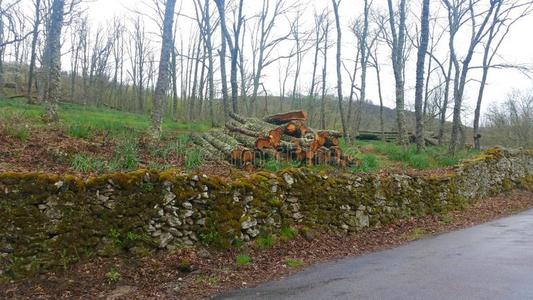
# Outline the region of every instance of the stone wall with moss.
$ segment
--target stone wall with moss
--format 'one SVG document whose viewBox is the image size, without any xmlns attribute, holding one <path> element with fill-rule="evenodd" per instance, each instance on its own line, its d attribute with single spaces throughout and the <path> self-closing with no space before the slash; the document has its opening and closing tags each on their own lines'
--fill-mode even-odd
<svg viewBox="0 0 533 300">
<path fill-rule="evenodd" d="M 477 199 L 517 187 L 533 188 L 533 152 L 493 149 L 478 158 L 465 162 L 448 173 L 434 176 L 380 175 L 347 175 L 330 177 L 303 169 L 288 169 L 275 174 L 258 172 L 248 177 L 228 180 L 197 174 L 186 175 L 173 171 L 159 173 L 143 170 L 125 174 L 113 174 L 85 180 L 70 176 L 53 176 L 41 174 L 0 173 L 0 278 L 22 278 L 46 271 L 65 267 L 83 258 L 124 254 L 144 255 L 156 249 L 169 249 L 201 242 L 220 247 L 228 247 L 233 243 L 247 241 L 263 234 L 277 233 L 281 227 L 296 224 L 342 231 L 353 231 L 390 222 L 395 219 L 439 213 L 466 205 Z"/>
</svg>

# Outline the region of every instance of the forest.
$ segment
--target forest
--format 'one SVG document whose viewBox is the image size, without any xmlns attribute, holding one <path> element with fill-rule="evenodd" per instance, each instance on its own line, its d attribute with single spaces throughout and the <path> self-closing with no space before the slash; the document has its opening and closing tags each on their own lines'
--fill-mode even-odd
<svg viewBox="0 0 533 300">
<path fill-rule="evenodd" d="M 124 14 L 95 26 L 83 1 L 18 0 L 1 2 L 0 84 L 6 97 L 26 97 L 29 104 L 41 105 L 47 121 L 58 122 L 58 104 L 66 102 L 151 116 L 150 134 L 157 139 L 161 136 L 163 119 L 222 126 L 231 113 L 260 117 L 279 112 L 302 110 L 309 114 L 309 125 L 321 129 L 338 129 L 348 143 L 362 131 L 396 132 L 399 145 L 415 138 L 418 152 L 425 148 L 425 135 L 434 138 L 439 145 L 446 145 L 452 154 L 467 146 L 480 150 L 482 143 L 529 147 L 531 139 L 531 97 L 529 89 L 510 92 L 506 100 L 482 113 L 482 106 L 490 73 L 511 69 L 529 78 L 530 68 L 527 62 L 510 63 L 498 53 L 516 24 L 529 17 L 532 7 L 530 1 L 440 1 L 436 3 L 387 0 L 387 5 L 362 0 L 360 15 L 344 16 L 338 13 L 344 2 L 334 1 L 310 15 L 302 1 L 267 0 L 252 4 L 243 1 L 193 1 L 187 4 L 170 1 L 142 1 L 140 8 L 124 8 Z M 384 106 L 384 94 L 387 89 L 394 91 L 394 113 Z M 466 91 L 476 100 L 474 105 L 465 105 Z M 276 77 L 279 83 L 273 85 L 266 83 Z M 369 93 L 377 94 L 379 99 L 369 99 Z M 383 77 L 393 78 L 386 87 Z M 406 78 L 415 78 L 414 82 L 406 82 Z"/>
<path fill-rule="evenodd" d="M 531 251 L 523 251 L 532 243 L 533 181 L 533 42 L 529 33 L 533 25 L 533 0 L 0 0 L 0 299 L 214 299 L 373 298 L 388 287 L 393 298 L 429 298 L 424 293 L 445 299 L 478 296 L 509 298 L 530 295 Z M 276 290 L 267 293 L 260 284 L 280 279 L 268 285 Z M 298 274 L 302 268 L 326 262 Z M 367 294 L 357 292 L 361 286 L 369 289 Z"/>
<path fill-rule="evenodd" d="M 40 107 L 42 123 L 67 127 L 67 132 L 83 130 L 104 139 L 109 136 L 109 128 L 98 128 L 98 120 L 61 120 L 61 106 L 75 105 L 83 111 L 92 108 L 117 112 L 116 122 L 125 117 L 123 113 L 149 117 L 149 123 L 137 132 L 156 142 L 165 134 L 164 126 L 192 128 L 188 141 L 195 143 L 203 157 L 217 156 L 242 160 L 243 150 L 258 152 L 264 157 L 331 161 L 318 153 L 325 142 L 318 142 L 320 133 L 334 136 L 334 149 L 323 150 L 353 163 L 356 159 L 344 156 L 341 152 L 360 152 L 350 148 L 359 139 L 381 140 L 401 145 L 416 144 L 415 153 L 424 153 L 428 146 L 438 147 L 442 155 L 456 156 L 461 151 L 495 145 L 529 148 L 532 140 L 532 98 L 531 89 L 509 90 L 505 99 L 487 99 L 486 91 L 490 86 L 489 74 L 514 71 L 529 79 L 531 68 L 527 61 L 512 62 L 500 54 L 514 28 L 527 21 L 533 8 L 531 1 L 511 0 L 472 1 L 468 0 L 418 1 L 360 1 L 354 15 L 344 14 L 343 8 L 354 8 L 353 3 L 337 0 L 316 4 L 313 12 L 304 1 L 266 0 L 255 3 L 243 0 L 145 1 L 121 9 L 121 14 L 98 24 L 90 15 L 99 13 L 82 0 L 13 0 L 0 2 L 0 85 L 4 99 L 2 105 L 4 131 L 25 135 L 17 120 Z M 298 123 L 299 134 L 279 137 L 285 141 L 256 147 L 262 136 L 274 130 L 273 124 L 258 123 L 262 118 L 289 112 L 305 114 L 305 118 L 287 119 L 285 123 Z M 205 133 L 210 127 L 218 127 L 213 134 Z M 188 140 L 174 134 L 172 139 Z M 126 120 L 122 127 L 129 129 Z"/>
</svg>

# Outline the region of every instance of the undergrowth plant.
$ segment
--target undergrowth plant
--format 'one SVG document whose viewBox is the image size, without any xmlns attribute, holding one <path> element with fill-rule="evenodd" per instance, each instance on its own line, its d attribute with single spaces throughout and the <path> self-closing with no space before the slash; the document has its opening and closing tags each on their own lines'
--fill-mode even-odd
<svg viewBox="0 0 533 300">
<path fill-rule="evenodd" d="M 241 266 L 245 266 L 250 264 L 252 261 L 251 257 L 249 255 L 245 254 L 241 254 L 236 257 L 236 261 L 237 265 Z"/>
<path fill-rule="evenodd" d="M 256 246 L 260 249 L 266 249 L 270 248 L 275 244 L 275 240 L 273 236 L 271 235 L 266 235 L 264 236 L 258 237 L 255 242 Z"/>
<path fill-rule="evenodd" d="M 286 260 L 286 265 L 289 267 L 293 268 L 300 267 L 304 265 L 304 261 L 301 259 L 296 259 L 290 258 Z"/>
<path fill-rule="evenodd" d="M 72 168 L 77 171 L 86 173 L 87 172 L 104 172 L 107 168 L 106 162 L 103 160 L 87 154 L 78 154 L 74 156 L 74 157 L 71 163 Z"/>
<path fill-rule="evenodd" d="M 5 134 L 21 141 L 26 141 L 29 139 L 30 135 L 30 127 L 26 124 L 18 122 L 6 122 L 4 126 L 4 128 Z"/>
<path fill-rule="evenodd" d="M 199 149 L 194 147 L 192 148 L 186 148 L 184 153 L 185 167 L 186 170 L 192 170 L 197 168 L 203 164 L 204 160 L 204 155 L 202 151 Z"/>
</svg>

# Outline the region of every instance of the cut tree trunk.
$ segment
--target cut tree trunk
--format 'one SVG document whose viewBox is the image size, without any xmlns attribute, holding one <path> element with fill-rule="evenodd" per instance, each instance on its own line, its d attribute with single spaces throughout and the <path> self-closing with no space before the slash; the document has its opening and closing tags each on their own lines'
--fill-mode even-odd
<svg viewBox="0 0 533 300">
<path fill-rule="evenodd" d="M 264 121 L 271 124 L 280 125 L 286 124 L 292 121 L 306 121 L 308 117 L 307 113 L 303 111 L 294 111 L 286 113 L 285 113 L 268 116 L 262 119 Z"/>
</svg>

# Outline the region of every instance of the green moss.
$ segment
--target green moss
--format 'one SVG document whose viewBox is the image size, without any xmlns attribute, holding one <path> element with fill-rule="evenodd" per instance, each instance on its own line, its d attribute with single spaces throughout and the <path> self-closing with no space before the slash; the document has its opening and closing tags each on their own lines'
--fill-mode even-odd
<svg viewBox="0 0 533 300">
<path fill-rule="evenodd" d="M 520 180 L 520 186 L 525 189 L 529 191 L 533 191 L 533 175 L 528 175 L 526 176 Z"/>
<path fill-rule="evenodd" d="M 0 261 L 5 274 L 13 278 L 24 278 L 40 272 L 64 268 L 86 257 L 100 256 L 114 256 L 126 253 L 143 255 L 158 247 L 159 240 L 148 235 L 146 228 L 151 220 L 159 220 L 158 212 L 170 190 L 176 197 L 174 201 L 182 214 L 182 202 L 194 203 L 194 221 L 205 218 L 205 225 L 183 221 L 183 230 L 194 232 L 204 244 L 219 248 L 238 247 L 246 237 L 247 231 L 240 228 L 243 221 L 257 220 L 261 236 L 257 241 L 257 246 L 268 248 L 274 243 L 273 233 L 283 240 L 292 239 L 296 233 L 293 228 L 302 228 L 300 232 L 322 228 L 337 231 L 344 225 L 349 225 L 349 231 L 359 230 L 359 220 L 355 217 L 356 211 L 361 210 L 368 216 L 370 225 L 385 224 L 397 219 L 430 214 L 442 215 L 451 209 L 459 209 L 469 205 L 476 199 L 470 199 L 472 175 L 488 170 L 497 172 L 499 158 L 514 155 L 500 149 L 496 149 L 465 162 L 453 172 L 427 176 L 371 175 L 359 176 L 352 174 L 333 176 L 305 168 L 287 168 L 275 174 L 261 172 L 247 176 L 239 175 L 232 179 L 181 174 L 179 170 L 160 172 L 143 170 L 127 173 L 116 173 L 84 179 L 68 175 L 63 176 L 40 173 L 0 173 L 0 212 L 3 224 L 13 225 L 0 227 L 0 236 L 17 240 L 8 257 Z M 521 187 L 533 189 L 533 175 L 528 175 L 523 178 L 512 179 L 504 176 L 502 183 L 494 185 L 494 192 L 512 189 L 518 181 Z M 289 174 L 295 181 L 289 186 L 283 175 Z M 199 195 L 205 191 L 207 186 L 209 199 L 198 199 Z M 294 218 L 296 211 L 305 217 L 301 221 Z M 274 185 L 279 189 L 275 192 L 271 191 Z"/>
</svg>

